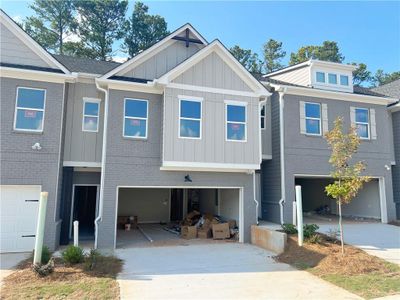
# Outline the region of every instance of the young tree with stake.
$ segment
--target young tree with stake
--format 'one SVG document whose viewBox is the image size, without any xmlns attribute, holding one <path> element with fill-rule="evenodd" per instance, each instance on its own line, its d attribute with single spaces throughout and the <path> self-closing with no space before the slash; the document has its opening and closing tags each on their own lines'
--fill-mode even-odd
<svg viewBox="0 0 400 300">
<path fill-rule="evenodd" d="M 344 256 L 344 243 L 342 219 L 342 205 L 350 203 L 362 188 L 364 183 L 369 181 L 371 177 L 360 175 L 366 168 L 365 163 L 361 161 L 351 164 L 352 157 L 357 151 L 360 144 L 360 139 L 357 133 L 357 128 L 352 126 L 347 134 L 343 132 L 343 119 L 339 116 L 334 123 L 334 128 L 325 135 L 325 137 L 332 151 L 329 161 L 333 168 L 331 175 L 335 182 L 325 187 L 326 194 L 335 199 L 338 205 L 339 220 L 340 236 L 342 252 Z"/>
</svg>

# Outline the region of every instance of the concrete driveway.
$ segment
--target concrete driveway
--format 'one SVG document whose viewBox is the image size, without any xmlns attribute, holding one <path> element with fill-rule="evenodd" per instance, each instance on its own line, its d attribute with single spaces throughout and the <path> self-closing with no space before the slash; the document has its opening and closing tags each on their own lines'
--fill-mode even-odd
<svg viewBox="0 0 400 300">
<path fill-rule="evenodd" d="M 15 266 L 20 262 L 25 259 L 29 257 L 31 253 L 3 253 L 1 254 L 0 255 L 0 286 L 2 283 L 3 279 L 13 272 Z"/>
<path fill-rule="evenodd" d="M 345 243 L 352 245 L 361 249 L 372 255 L 374 255 L 390 262 L 400 265 L 400 227 L 397 226 L 379 223 L 357 222 L 344 222 L 343 229 Z M 339 227 L 336 222 L 316 222 L 320 227 L 319 232 L 323 233 L 327 233 L 331 230 L 335 230 Z"/>
<path fill-rule="evenodd" d="M 116 251 L 116 255 L 125 261 L 123 271 L 118 277 L 121 293 L 121 299 L 253 299 L 362 299 L 357 296 L 322 280 L 304 271 L 298 271 L 285 264 L 277 263 L 270 257 L 275 254 L 252 245 L 236 243 L 219 243 L 211 244 L 139 248 L 121 249 Z"/>
</svg>

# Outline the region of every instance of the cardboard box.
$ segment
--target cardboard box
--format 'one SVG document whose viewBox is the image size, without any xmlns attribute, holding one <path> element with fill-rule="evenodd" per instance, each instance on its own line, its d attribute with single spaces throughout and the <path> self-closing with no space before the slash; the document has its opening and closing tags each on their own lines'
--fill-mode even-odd
<svg viewBox="0 0 400 300">
<path fill-rule="evenodd" d="M 198 238 L 203 239 L 207 239 L 212 237 L 212 229 L 210 228 L 200 228 L 199 230 L 198 228 L 197 234 Z"/>
<path fill-rule="evenodd" d="M 234 220 L 230 220 L 228 222 L 230 230 L 231 229 L 236 227 L 236 221 Z"/>
<path fill-rule="evenodd" d="M 223 223 L 219 224 L 214 224 L 212 225 L 212 229 L 213 239 L 225 239 L 230 238 L 230 234 L 229 225 L 228 223 Z"/>
<path fill-rule="evenodd" d="M 197 227 L 195 226 L 181 226 L 181 237 L 185 239 L 193 239 L 197 238 Z"/>
</svg>

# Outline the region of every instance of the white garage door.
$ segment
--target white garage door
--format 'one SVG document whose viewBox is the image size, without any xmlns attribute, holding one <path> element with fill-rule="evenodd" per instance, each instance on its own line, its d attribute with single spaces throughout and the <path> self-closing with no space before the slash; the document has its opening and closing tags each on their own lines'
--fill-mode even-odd
<svg viewBox="0 0 400 300">
<path fill-rule="evenodd" d="M 41 186 L 11 185 L 2 185 L 0 188 L 0 233 L 1 239 L 0 248 L 0 252 L 17 252 L 32 251 L 34 248 L 37 220 L 39 199 L 41 190 Z"/>
</svg>

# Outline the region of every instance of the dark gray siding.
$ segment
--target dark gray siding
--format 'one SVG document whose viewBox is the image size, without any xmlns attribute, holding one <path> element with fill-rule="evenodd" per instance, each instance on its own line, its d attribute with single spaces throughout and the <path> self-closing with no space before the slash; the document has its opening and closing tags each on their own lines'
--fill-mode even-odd
<svg viewBox="0 0 400 300">
<path fill-rule="evenodd" d="M 0 161 L 1 169 L 0 173 L 1 184 L 6 185 L 42 185 L 42 191 L 49 191 L 46 220 L 45 233 L 45 243 L 50 249 L 54 249 L 58 240 L 58 234 L 60 222 L 58 218 L 56 197 L 58 184 L 59 172 L 60 139 L 62 119 L 63 84 L 49 83 L 12 79 L 3 77 L 0 84 L 1 106 L 0 110 L 1 114 L 1 144 L 0 148 L 1 152 L 1 157 Z M 16 97 L 17 86 L 21 86 L 46 89 L 46 103 L 43 133 L 31 133 L 17 132 L 13 131 L 14 114 Z M 42 150 L 32 150 L 32 145 L 38 142 L 42 145 Z"/>
<path fill-rule="evenodd" d="M 398 111 L 394 113 L 392 115 L 394 142 L 395 159 L 397 165 L 393 166 L 392 165 L 393 188 L 394 197 L 394 201 L 396 204 L 397 219 L 400 219 L 400 111 Z"/>
</svg>

